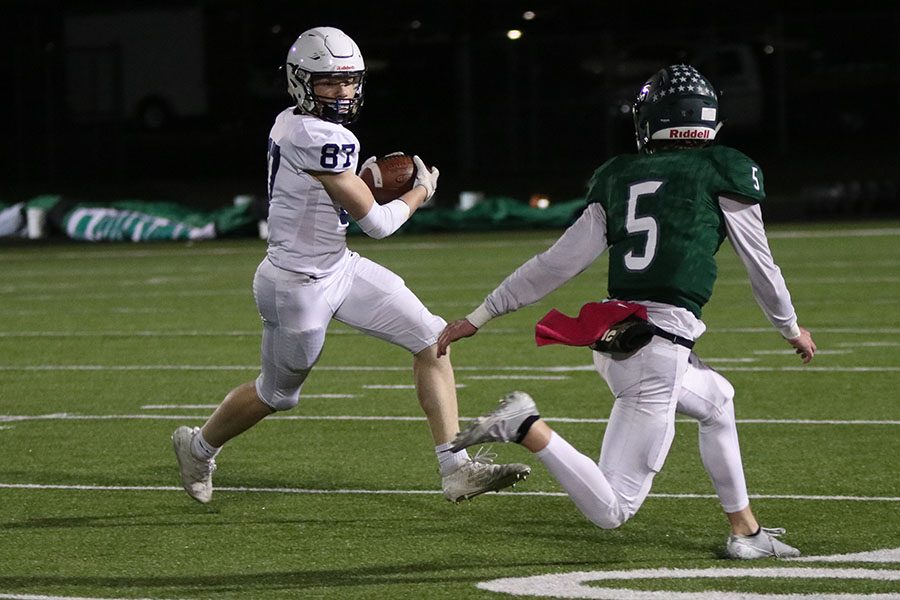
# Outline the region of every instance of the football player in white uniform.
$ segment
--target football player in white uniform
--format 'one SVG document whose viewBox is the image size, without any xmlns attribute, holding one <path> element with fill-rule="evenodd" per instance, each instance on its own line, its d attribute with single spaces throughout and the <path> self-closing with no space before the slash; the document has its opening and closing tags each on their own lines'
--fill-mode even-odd
<svg viewBox="0 0 900 600">
<path fill-rule="evenodd" d="M 263 324 L 260 375 L 230 392 L 202 428 L 179 427 L 172 436 L 183 485 L 190 496 L 203 503 L 211 501 L 214 458 L 223 444 L 271 414 L 297 406 L 302 385 L 321 354 L 328 325 L 333 318 L 360 331 L 408 349 L 413 355 L 413 369 L 418 399 L 427 418 L 436 447 L 445 498 L 455 502 L 509 486 L 528 475 L 531 469 L 523 464 L 495 465 L 485 458 L 447 451 L 459 428 L 454 374 L 448 357 L 437 357 L 436 341 L 446 321 L 430 312 L 396 274 L 348 249 L 345 237 L 349 218 L 353 218 L 367 235 L 380 239 L 393 233 L 434 194 L 439 173 L 416 156 L 417 173 L 413 189 L 385 205 L 377 204 L 366 184 L 356 174 L 360 143 L 344 125 L 354 122 L 363 103 L 365 65 L 358 47 L 351 38 L 336 28 L 318 27 L 302 33 L 287 53 L 288 90 L 296 104 L 277 115 L 268 142 L 269 233 L 267 255 L 254 274 L 253 293 Z"/>
</svg>

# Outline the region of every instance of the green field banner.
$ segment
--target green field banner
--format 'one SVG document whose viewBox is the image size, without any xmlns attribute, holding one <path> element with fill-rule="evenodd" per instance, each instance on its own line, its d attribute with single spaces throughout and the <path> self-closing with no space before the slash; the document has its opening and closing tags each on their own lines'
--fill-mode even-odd
<svg viewBox="0 0 900 600">
<path fill-rule="evenodd" d="M 95 203 L 73 203 L 53 194 L 34 198 L 26 204 L 30 208 L 40 208 L 47 211 L 54 226 L 71 239 L 90 241 L 131 241 L 136 242 L 160 240 L 203 240 L 241 232 L 256 221 L 249 205 L 230 206 L 210 212 L 197 211 L 175 203 L 126 200 L 105 204 Z"/>
<path fill-rule="evenodd" d="M 202 240 L 228 236 L 258 235 L 257 223 L 261 216 L 252 202 L 239 203 L 208 212 L 196 210 L 177 203 L 134 200 L 124 200 L 107 203 L 95 202 L 78 202 L 59 195 L 48 194 L 33 198 L 25 203 L 21 213 L 31 210 L 45 213 L 50 235 L 63 234 L 70 239 L 95 242 L 106 241 Z M 507 197 L 485 198 L 467 210 L 455 208 L 429 208 L 417 211 L 403 227 L 401 233 L 508 230 L 549 228 L 562 229 L 574 222 L 585 207 L 587 201 L 579 199 L 549 205 L 544 209 Z M 9 208 L 12 218 L 7 235 L 23 235 L 24 221 L 15 209 Z M 349 234 L 362 234 L 359 226 L 351 220 Z"/>
</svg>

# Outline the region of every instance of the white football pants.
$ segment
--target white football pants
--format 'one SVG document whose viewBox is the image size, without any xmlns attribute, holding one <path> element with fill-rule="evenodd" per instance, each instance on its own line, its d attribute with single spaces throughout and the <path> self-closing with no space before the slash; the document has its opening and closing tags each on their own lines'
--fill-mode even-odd
<svg viewBox="0 0 900 600">
<path fill-rule="evenodd" d="M 725 512 L 736 512 L 749 505 L 741 460 L 732 401 L 734 389 L 724 377 L 708 367 L 691 350 L 655 336 L 647 346 L 625 359 L 614 359 L 608 354 L 594 352 L 595 367 L 608 384 L 615 399 L 597 463 L 572 447 L 565 439 L 554 432 L 548 445 L 536 455 L 560 483 L 584 515 L 599 527 L 612 528 L 620 526 L 635 514 L 649 493 L 655 475 L 662 467 L 674 437 L 675 412 L 692 417 L 699 422 L 699 440 L 701 457 Z"/>
<path fill-rule="evenodd" d="M 261 262 L 254 277 L 253 292 L 263 324 L 261 351 L 261 371 L 256 381 L 256 388 L 260 398 L 275 410 L 286 410 L 298 405 L 301 386 L 321 354 L 328 325 L 333 318 L 362 332 L 405 348 L 415 354 L 434 344 L 446 323 L 441 317 L 433 315 L 407 287 L 398 275 L 372 261 L 351 252 L 340 269 L 332 275 L 317 279 L 278 268 L 266 259 Z"/>
</svg>

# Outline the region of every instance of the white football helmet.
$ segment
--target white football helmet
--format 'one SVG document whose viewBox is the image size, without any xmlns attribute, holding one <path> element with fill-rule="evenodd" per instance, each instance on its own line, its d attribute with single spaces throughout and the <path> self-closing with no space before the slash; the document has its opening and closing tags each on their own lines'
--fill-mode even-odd
<svg viewBox="0 0 900 600">
<path fill-rule="evenodd" d="M 317 27 L 304 32 L 297 39 L 288 51 L 286 62 L 286 73 L 289 93 L 295 101 L 300 111 L 336 123 L 345 124 L 353 122 L 357 117 L 363 103 L 363 86 L 365 74 L 365 63 L 356 42 L 340 30 L 332 27 Z M 314 94 L 313 83 L 316 76 L 343 74 L 359 78 L 355 96 L 349 99 L 339 99 L 335 100 L 319 98 Z"/>
</svg>

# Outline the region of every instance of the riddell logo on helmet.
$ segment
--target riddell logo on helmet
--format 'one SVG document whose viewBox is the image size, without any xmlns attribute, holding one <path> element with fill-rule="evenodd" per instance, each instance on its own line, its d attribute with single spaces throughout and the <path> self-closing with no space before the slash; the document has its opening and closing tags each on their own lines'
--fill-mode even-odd
<svg viewBox="0 0 900 600">
<path fill-rule="evenodd" d="M 355 66 L 351 65 L 341 65 L 336 67 L 336 70 L 340 71 L 347 70 L 355 70 L 356 68 Z"/>
<path fill-rule="evenodd" d="M 711 130 L 707 129 L 686 129 L 682 130 L 676 129 L 669 129 L 669 139 L 709 139 L 711 136 Z"/>
</svg>

